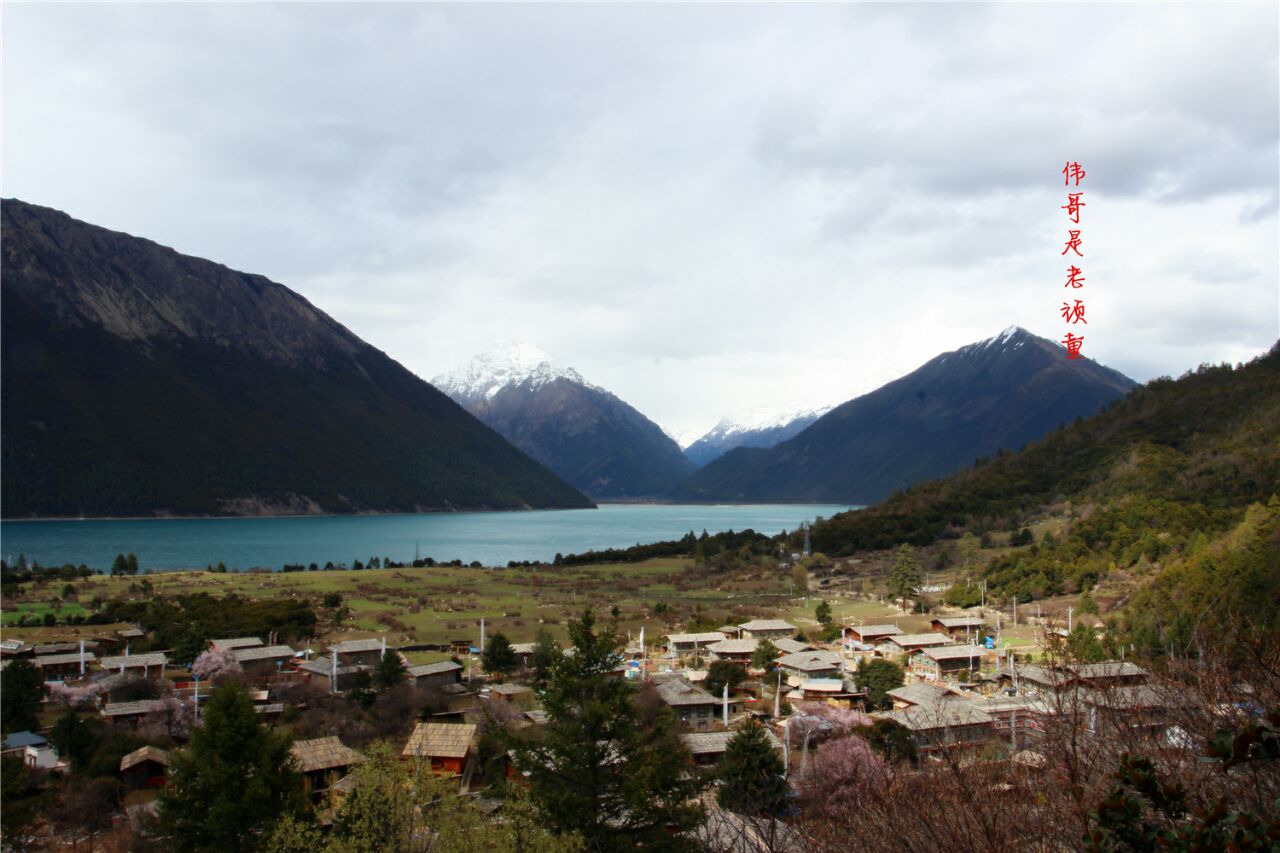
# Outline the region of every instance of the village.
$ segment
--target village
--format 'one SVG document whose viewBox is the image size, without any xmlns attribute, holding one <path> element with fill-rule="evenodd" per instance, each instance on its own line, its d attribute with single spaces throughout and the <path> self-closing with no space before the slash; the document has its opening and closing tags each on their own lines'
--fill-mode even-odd
<svg viewBox="0 0 1280 853">
<path fill-rule="evenodd" d="M 1146 669 L 1126 661 L 1079 662 L 1061 653 L 1066 630 L 1043 619 L 1033 642 L 1016 649 L 997 643 L 1001 615 L 984 616 L 982 609 L 899 618 L 887 607 L 885 620 L 872 624 L 827 624 L 826 632 L 806 631 L 785 619 L 762 616 L 739 624 L 645 639 L 644 629 L 621 642 L 612 677 L 650 688 L 677 719 L 690 773 L 712 776 L 738 731 L 759 724 L 780 760 L 784 779 L 801 779 L 819 742 L 851 724 L 890 726 L 903 734 L 905 751 L 916 764 L 947 760 L 1011 762 L 1033 774 L 1047 765 L 1040 739 L 1055 716 L 1079 715 L 1094 732 L 1111 723 L 1165 738 L 1177 700 L 1151 682 Z M 44 720 L 54 720 L 61 705 L 149 741 L 122 756 L 115 771 L 126 794 L 112 824 L 126 824 L 138 833 L 153 832 L 157 793 L 167 785 L 169 766 L 218 682 L 231 679 L 247 687 L 260 720 L 293 736 L 291 754 L 306 796 L 321 815 L 334 815 L 351 789 L 351 772 L 367 758 L 360 743 L 344 743 L 341 730 L 299 724 L 300 713 L 339 698 L 355 699 L 391 682 L 417 697 L 412 718 L 383 738 L 404 758 L 455 784 L 458 795 L 484 805 L 501 820 L 501 800 L 492 796 L 496 781 L 518 782 L 521 774 L 509 756 L 486 754 L 486 733 L 494 728 L 534 731 L 548 723 L 539 693 L 540 644 L 488 635 L 482 618 L 475 637 L 435 643 L 389 643 L 385 635 L 340 639 L 314 649 L 276 641 L 276 636 L 210 637 L 196 661 L 175 662 L 166 651 L 130 653 L 147 635 L 138 626 L 64 642 L 27 643 L 12 636 L 0 643 L 1 667 L 32 667 L 43 687 Z M 10 732 L 2 741 L 5 756 L 17 756 L 33 773 L 66 774 L 71 767 L 48 730 Z M 767 849 L 743 844 L 740 832 L 729 849 Z"/>
</svg>

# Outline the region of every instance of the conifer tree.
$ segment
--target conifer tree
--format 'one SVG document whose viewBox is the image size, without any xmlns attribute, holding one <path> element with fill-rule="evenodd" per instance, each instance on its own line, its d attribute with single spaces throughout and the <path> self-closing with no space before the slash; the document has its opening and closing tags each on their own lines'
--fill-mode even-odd
<svg viewBox="0 0 1280 853">
<path fill-rule="evenodd" d="M 901 604 L 905 611 L 905 600 L 916 592 L 921 585 L 922 575 L 914 550 L 909 544 L 902 544 L 897 551 L 889 580 L 890 591 Z"/>
<path fill-rule="evenodd" d="M 751 816 L 774 817 L 783 809 L 788 791 L 783 764 L 768 738 L 763 727 L 753 722 L 737 732 L 729 742 L 719 764 L 718 775 L 721 784 L 717 794 L 717 803 L 725 810 Z"/>
<path fill-rule="evenodd" d="M 255 848 L 259 834 L 284 815 L 295 813 L 301 805 L 301 780 L 292 763 L 289 738 L 264 727 L 245 689 L 232 681 L 219 686 L 202 708 L 203 725 L 194 729 L 188 749 L 172 752 L 169 783 L 159 796 L 159 820 L 178 851 L 247 851 Z"/>
<path fill-rule="evenodd" d="M 488 639 L 482 655 L 482 664 L 486 672 L 502 674 L 507 674 L 515 670 L 519 664 L 519 660 L 506 636 L 501 633 L 495 633 Z"/>
<path fill-rule="evenodd" d="M 597 631 L 593 615 L 588 611 L 567 626 L 574 653 L 557 657 L 551 664 L 542 704 L 549 718 L 539 742 L 513 742 L 517 767 L 526 775 L 532 799 L 554 829 L 562 833 L 580 833 L 590 850 L 624 850 L 646 845 L 666 850 L 694 849 L 685 832 L 700 824 L 704 815 L 694 801 L 705 782 L 688 773 L 688 756 L 676 735 L 674 719 L 668 708 L 661 708 L 642 719 L 635 704 L 635 688 L 615 672 L 622 660 L 622 644 L 614 624 Z"/>
</svg>

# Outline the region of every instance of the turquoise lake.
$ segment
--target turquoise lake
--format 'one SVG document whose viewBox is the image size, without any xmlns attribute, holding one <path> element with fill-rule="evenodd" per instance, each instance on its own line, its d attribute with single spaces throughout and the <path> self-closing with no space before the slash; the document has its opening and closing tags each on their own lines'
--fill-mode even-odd
<svg viewBox="0 0 1280 853">
<path fill-rule="evenodd" d="M 407 562 L 416 556 L 504 566 L 511 560 L 551 560 L 557 552 L 566 554 L 675 539 L 689 532 L 753 529 L 771 535 L 852 507 L 841 505 L 696 505 L 606 504 L 592 510 L 357 516 L 135 520 L 8 521 L 0 523 L 0 554 L 11 561 L 21 554 L 44 565 L 83 564 L 104 571 L 117 553 L 135 552 L 143 569 L 201 568 L 222 561 L 231 569 L 280 568 L 283 564 L 367 561 L 373 556 Z"/>
</svg>

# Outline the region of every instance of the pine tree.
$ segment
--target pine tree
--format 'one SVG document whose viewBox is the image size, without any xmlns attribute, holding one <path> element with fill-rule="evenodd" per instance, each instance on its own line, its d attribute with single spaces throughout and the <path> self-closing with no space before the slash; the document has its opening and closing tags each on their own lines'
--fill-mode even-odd
<svg viewBox="0 0 1280 853">
<path fill-rule="evenodd" d="M 826 628 L 830 626 L 832 622 L 832 610 L 828 602 L 822 599 L 817 606 L 815 612 L 815 617 L 819 624 Z"/>
<path fill-rule="evenodd" d="M 752 658 L 752 664 L 755 668 L 770 671 L 773 667 L 777 658 L 781 656 L 781 651 L 767 638 L 759 641 Z"/>
<path fill-rule="evenodd" d="M 241 851 L 253 849 L 259 833 L 283 815 L 295 813 L 301 804 L 301 780 L 292 763 L 289 738 L 264 728 L 245 689 L 229 681 L 217 688 L 202 709 L 203 726 L 194 729 L 188 749 L 172 753 L 169 783 L 158 798 L 161 824 L 170 835 L 175 849 L 182 851 Z"/>
<path fill-rule="evenodd" d="M 692 843 L 681 834 L 702 822 L 703 814 L 695 799 L 705 782 L 688 773 L 688 756 L 676 735 L 674 717 L 665 706 L 642 719 L 635 704 L 635 687 L 615 674 L 622 659 L 622 644 L 614 624 L 597 632 L 593 615 L 588 612 L 567 626 L 575 654 L 559 657 L 552 663 L 542 703 L 549 719 L 538 742 L 513 741 L 517 767 L 526 774 L 532 799 L 556 831 L 581 834 L 590 850 L 623 850 L 647 845 L 666 850 L 693 849 Z"/>
<path fill-rule="evenodd" d="M 530 665 L 533 670 L 535 684 L 541 686 L 545 684 L 555 663 L 563 654 L 561 649 L 547 629 L 541 627 L 536 635 L 533 651 L 530 658 Z"/>
<path fill-rule="evenodd" d="M 34 730 L 39 726 L 39 713 L 45 689 L 44 679 L 33 665 L 25 659 L 15 659 L 0 674 L 0 732 L 7 734 L 15 731 Z"/>
<path fill-rule="evenodd" d="M 485 671 L 490 673 L 507 674 L 515 670 L 519 664 L 519 660 L 506 636 L 501 633 L 495 633 L 488 639 L 482 655 L 482 664 Z"/>
<path fill-rule="evenodd" d="M 887 695 L 888 691 L 904 685 L 904 672 L 901 666 L 891 661 L 880 659 L 868 660 L 864 658 L 859 664 L 855 677 L 855 682 L 859 690 L 867 694 L 866 705 L 872 709 L 886 709 L 891 703 Z"/>
<path fill-rule="evenodd" d="M 909 544 L 902 544 L 897 551 L 889 580 L 889 590 L 901 602 L 905 611 L 905 600 L 917 591 L 921 585 L 922 575 L 914 550 Z"/>
<path fill-rule="evenodd" d="M 725 752 L 719 763 L 718 774 L 721 783 L 717 795 L 717 803 L 725 810 L 751 816 L 773 817 L 778 815 L 785 803 L 788 791 L 783 764 L 761 725 L 753 722 L 737 732 L 729 742 Z"/>
<path fill-rule="evenodd" d="M 404 682 L 406 675 L 406 669 L 403 661 L 397 653 L 389 651 L 381 657 L 373 672 L 373 685 L 377 691 L 381 692 L 396 686 Z"/>
</svg>

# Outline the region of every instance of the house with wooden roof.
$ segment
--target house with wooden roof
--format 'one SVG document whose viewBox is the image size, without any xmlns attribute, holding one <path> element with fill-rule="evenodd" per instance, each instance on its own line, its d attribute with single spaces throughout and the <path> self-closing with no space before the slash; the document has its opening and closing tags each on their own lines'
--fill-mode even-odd
<svg viewBox="0 0 1280 853">
<path fill-rule="evenodd" d="M 933 631 L 955 638 L 979 638 L 985 626 L 985 621 L 981 616 L 969 615 L 971 616 L 947 617 L 940 617 L 932 619 L 931 626 Z"/>
<path fill-rule="evenodd" d="M 785 655 L 777 659 L 777 665 L 788 678 L 803 680 L 826 678 L 838 678 L 844 670 L 844 660 L 840 655 L 834 652 L 818 650 L 798 652 Z"/>
<path fill-rule="evenodd" d="M 158 680 L 163 678 L 168 657 L 162 652 L 144 654 L 103 657 L 98 660 L 99 665 L 106 671 L 115 673 L 130 674 L 145 678 Z"/>
<path fill-rule="evenodd" d="M 840 678 L 815 678 L 802 680 L 787 696 L 788 701 L 819 702 L 839 708 L 861 708 L 865 702 L 866 694 L 857 690 Z"/>
<path fill-rule="evenodd" d="M 726 637 L 721 632 L 700 632 L 696 633 L 684 633 L 670 634 L 665 636 L 667 652 L 672 656 L 678 656 L 707 650 L 709 646 L 725 641 Z"/>
<path fill-rule="evenodd" d="M 331 655 L 336 654 L 339 666 L 375 666 L 388 650 L 385 637 L 347 640 L 332 644 L 325 650 Z"/>
<path fill-rule="evenodd" d="M 881 649 L 891 654 L 909 655 L 923 648 L 930 648 L 948 645 L 954 642 L 950 637 L 934 632 L 917 634 L 901 634 L 890 636 L 879 645 Z"/>
<path fill-rule="evenodd" d="M 474 754 L 477 725 L 469 723 L 438 723 L 422 722 L 417 724 L 402 753 L 405 757 L 417 760 L 429 760 L 433 772 L 440 774 L 461 775 Z"/>
<path fill-rule="evenodd" d="M 240 665 L 245 675 L 251 678 L 263 678 L 278 674 L 294 659 L 297 653 L 290 646 L 284 645 L 273 646 L 233 647 L 231 651 Z"/>
<path fill-rule="evenodd" d="M 462 665 L 452 660 L 440 661 L 440 662 L 411 666 L 406 669 L 408 682 L 417 688 L 421 689 L 446 686 L 461 683 Z"/>
<path fill-rule="evenodd" d="M 31 662 L 40 672 L 45 681 L 59 681 L 69 678 L 85 676 L 87 665 L 96 661 L 95 652 L 79 652 L 38 655 L 32 658 Z"/>
<path fill-rule="evenodd" d="M 681 723 L 690 729 L 705 730 L 715 727 L 718 717 L 723 711 L 723 697 L 717 698 L 702 688 L 682 678 L 671 678 L 656 684 L 656 689 L 666 705 L 671 708 Z M 735 714 L 740 704 L 731 697 L 729 704 L 730 715 Z"/>
<path fill-rule="evenodd" d="M 164 710 L 166 704 L 163 699 L 108 703 L 101 708 L 100 714 L 110 722 L 131 725 L 136 725 L 147 716 L 152 713 Z"/>
<path fill-rule="evenodd" d="M 678 735 L 680 741 L 689 753 L 694 763 L 700 767 L 714 767 L 727 750 L 728 743 L 738 732 L 731 730 L 724 731 L 692 732 Z M 765 735 L 774 750 L 781 751 L 782 743 L 772 729 L 764 728 Z"/>
<path fill-rule="evenodd" d="M 333 657 L 327 657 L 298 663 L 296 668 L 300 672 L 306 674 L 310 682 L 324 692 L 346 692 L 355 687 L 357 676 L 360 672 L 371 672 L 373 667 L 369 665 L 347 665 L 335 664 Z"/>
<path fill-rule="evenodd" d="M 964 644 L 923 648 L 910 656 L 910 671 L 918 678 L 928 681 L 946 681 L 962 680 L 971 673 L 979 670 L 988 653 L 983 646 Z"/>
<path fill-rule="evenodd" d="M 727 639 L 712 644 L 706 648 L 717 659 L 749 664 L 753 657 L 759 644 L 758 639 Z"/>
<path fill-rule="evenodd" d="M 793 654 L 808 651 L 815 650 L 814 646 L 808 643 L 787 637 L 779 637 L 770 641 L 781 654 Z"/>
<path fill-rule="evenodd" d="M 797 628 L 784 620 L 778 619 L 757 619 L 738 625 L 741 638 L 754 638 L 758 639 L 769 638 L 791 637 L 796 633 Z"/>
<path fill-rule="evenodd" d="M 891 698 L 895 710 L 917 705 L 924 705 L 946 700 L 966 701 L 962 697 L 943 684 L 915 682 L 898 687 L 887 691 L 887 695 Z"/>
<path fill-rule="evenodd" d="M 260 647 L 264 645 L 261 639 L 256 637 L 241 637 L 235 638 L 212 639 L 208 641 L 210 650 L 232 650 L 246 648 Z"/>
<path fill-rule="evenodd" d="M 842 639 L 846 646 L 860 645 L 865 646 L 874 646 L 895 635 L 899 635 L 903 633 L 899 626 L 888 624 L 871 624 L 845 627 L 842 631 Z"/>
<path fill-rule="evenodd" d="M 353 766 L 366 760 L 363 754 L 342 744 L 338 736 L 325 737 L 295 741 L 291 746 L 290 752 L 296 767 L 303 777 L 303 792 L 314 802 L 319 803 L 334 784 L 347 775 Z"/>
<path fill-rule="evenodd" d="M 120 762 L 119 769 L 126 787 L 132 789 L 164 787 L 167 771 L 170 761 L 169 751 L 150 745 L 146 745 L 123 756 Z"/>
<path fill-rule="evenodd" d="M 941 699 L 933 703 L 914 705 L 898 710 L 874 713 L 873 717 L 892 720 L 909 729 L 918 754 L 923 757 L 931 753 L 980 746 L 994 735 L 993 717 L 972 701 Z"/>
</svg>

